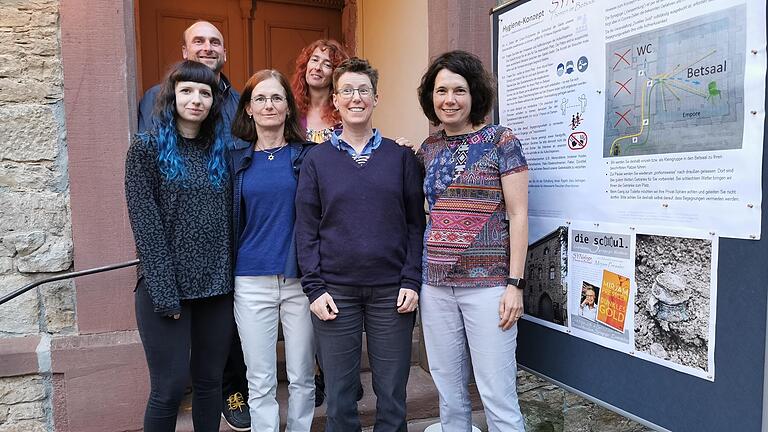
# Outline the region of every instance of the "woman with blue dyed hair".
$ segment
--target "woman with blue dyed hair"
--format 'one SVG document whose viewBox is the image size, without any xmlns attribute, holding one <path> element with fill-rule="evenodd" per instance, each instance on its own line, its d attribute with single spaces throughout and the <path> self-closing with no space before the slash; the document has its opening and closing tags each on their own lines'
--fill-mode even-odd
<svg viewBox="0 0 768 432">
<path fill-rule="evenodd" d="M 220 107 L 221 102 L 215 75 L 206 65 L 185 60 L 172 68 L 164 82 L 154 108 L 158 122 L 152 130 L 135 135 L 127 153 L 125 183 L 127 203 L 138 256 L 141 261 L 135 295 L 136 318 L 150 373 L 151 390 L 144 417 L 144 432 L 175 432 L 177 412 L 191 375 L 193 389 L 193 428 L 199 432 L 219 431 L 221 409 L 221 379 L 234 329 L 232 316 L 231 187 L 227 172 L 225 132 L 221 130 Z"/>
</svg>

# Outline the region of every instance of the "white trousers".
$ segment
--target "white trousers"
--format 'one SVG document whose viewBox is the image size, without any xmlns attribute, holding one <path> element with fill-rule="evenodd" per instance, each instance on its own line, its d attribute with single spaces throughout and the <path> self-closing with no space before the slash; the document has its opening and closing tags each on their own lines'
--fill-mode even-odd
<svg viewBox="0 0 768 432">
<path fill-rule="evenodd" d="M 468 390 L 470 374 L 470 362 L 485 411 L 489 432 L 523 432 L 525 428 L 518 401 L 516 385 L 516 347 L 517 325 L 506 331 L 499 329 L 499 302 L 506 287 L 480 288 L 476 287 L 466 288 L 436 287 L 424 284 L 420 294 L 420 306 L 423 330 L 431 375 L 439 392 L 441 428 L 443 432 L 468 432 L 472 431 L 471 418 L 471 403 Z"/>
<path fill-rule="evenodd" d="M 302 291 L 299 279 L 274 275 L 270 276 L 235 276 L 234 313 L 242 345 L 247 374 L 252 431 L 279 432 L 279 409 L 276 397 L 277 385 L 277 349 L 278 321 L 283 328 L 289 394 L 286 432 L 309 432 L 314 414 L 314 338 L 308 300 Z"/>
</svg>

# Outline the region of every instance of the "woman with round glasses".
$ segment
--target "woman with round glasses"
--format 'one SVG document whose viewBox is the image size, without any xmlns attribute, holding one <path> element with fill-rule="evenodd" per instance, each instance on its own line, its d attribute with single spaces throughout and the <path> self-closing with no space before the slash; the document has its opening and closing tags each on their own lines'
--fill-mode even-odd
<svg viewBox="0 0 768 432">
<path fill-rule="evenodd" d="M 247 82 L 241 96 L 233 123 L 233 135 L 250 143 L 249 147 L 231 151 L 231 170 L 233 174 L 235 266 L 235 318 L 241 340 L 247 371 L 252 431 L 278 432 L 280 423 L 279 409 L 276 397 L 277 383 L 277 341 L 278 323 L 283 327 L 289 393 L 286 431 L 310 431 L 314 408 L 314 355 L 313 332 L 308 301 L 301 289 L 294 237 L 295 199 L 299 168 L 311 143 L 306 142 L 297 115 L 297 105 L 286 79 L 277 70 L 262 70 L 253 75 Z"/>
<path fill-rule="evenodd" d="M 360 424 L 356 400 L 361 359 L 363 326 L 365 330 L 377 410 L 374 429 L 378 432 L 406 431 L 405 395 L 410 365 L 411 339 L 421 279 L 420 269 L 424 215 L 421 167 L 411 151 L 382 136 L 372 125 L 372 115 L 378 100 L 377 91 L 378 74 L 365 59 L 349 58 L 334 71 L 334 104 L 341 116 L 343 128 L 333 132 L 330 139 L 314 148 L 307 156 L 302 167 L 296 199 L 296 236 L 304 291 L 311 302 L 312 317 L 326 379 L 327 407 L 326 432 L 360 431 Z"/>
<path fill-rule="evenodd" d="M 297 57 L 295 72 L 292 79 L 292 90 L 296 96 L 301 124 L 309 141 L 320 143 L 329 139 L 334 129 L 340 127 L 340 118 L 333 105 L 332 98 L 332 73 L 338 65 L 349 57 L 340 43 L 334 40 L 321 39 L 314 42 L 305 47 Z"/>
<path fill-rule="evenodd" d="M 487 418 L 489 432 L 524 431 L 524 423 L 519 406 L 516 389 L 516 323 L 523 313 L 524 266 L 527 247 L 527 166 L 519 141 L 508 128 L 484 122 L 494 100 L 494 82 L 477 57 L 464 51 L 451 51 L 436 58 L 424 74 L 418 91 L 419 101 L 426 116 L 435 126 L 442 125 L 442 129 L 427 138 L 418 151 L 426 169 L 424 188 L 430 213 L 424 239 L 423 283 L 420 302 L 423 329 L 431 374 L 439 393 L 441 426 L 444 432 L 463 432 L 471 429 L 471 409 L 468 390 L 470 362 Z"/>
<path fill-rule="evenodd" d="M 297 58 L 295 72 L 292 79 L 292 89 L 297 99 L 297 104 L 300 114 L 300 122 L 306 133 L 306 139 L 318 144 L 330 139 L 333 131 L 342 128 L 339 113 L 334 106 L 332 98 L 333 93 L 332 74 L 336 67 L 349 57 L 345 50 L 340 43 L 331 39 L 327 40 L 323 39 L 311 43 L 302 50 Z M 325 397 L 325 388 L 323 370 L 318 358 L 318 372 L 315 378 L 316 385 L 315 400 L 316 406 L 322 405 Z M 357 392 L 357 400 L 361 400 L 364 393 L 361 385 Z M 403 138 L 398 138 L 398 142 L 408 146 L 409 141 Z"/>
<path fill-rule="evenodd" d="M 192 414 L 194 430 L 204 432 L 218 431 L 221 411 L 221 381 L 232 338 L 231 190 L 225 155 L 227 134 L 221 130 L 220 98 L 216 76 L 206 65 L 192 61 L 184 61 L 173 67 L 163 82 L 154 108 L 156 121 L 152 130 L 134 135 L 127 155 L 125 173 L 125 190 L 129 216 L 138 254 L 141 261 L 135 295 L 136 319 L 149 370 L 151 389 L 144 416 L 144 430 L 148 432 L 175 432 L 179 407 L 190 378 L 193 386 Z"/>
</svg>

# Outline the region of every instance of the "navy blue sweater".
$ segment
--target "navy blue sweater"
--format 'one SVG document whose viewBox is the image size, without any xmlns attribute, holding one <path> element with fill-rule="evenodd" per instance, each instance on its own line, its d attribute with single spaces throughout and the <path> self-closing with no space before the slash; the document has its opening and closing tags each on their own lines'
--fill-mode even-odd
<svg viewBox="0 0 768 432">
<path fill-rule="evenodd" d="M 296 241 L 304 291 L 312 302 L 326 291 L 326 283 L 347 286 L 369 287 L 398 285 L 418 291 L 421 284 L 422 238 L 425 226 L 424 199 L 422 189 L 423 176 L 421 167 L 410 149 L 398 146 L 394 141 L 384 138 L 380 146 L 363 166 L 358 165 L 346 151 L 336 149 L 328 142 L 318 145 L 307 154 L 301 169 L 296 197 Z"/>
</svg>

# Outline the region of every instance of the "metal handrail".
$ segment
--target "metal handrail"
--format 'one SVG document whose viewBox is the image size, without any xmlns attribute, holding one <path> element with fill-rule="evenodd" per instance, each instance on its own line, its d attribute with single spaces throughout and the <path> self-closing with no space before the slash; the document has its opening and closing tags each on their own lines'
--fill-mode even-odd
<svg viewBox="0 0 768 432">
<path fill-rule="evenodd" d="M 27 285 L 0 298 L 0 305 L 1 305 L 32 289 L 40 285 L 51 282 L 99 273 L 137 265 L 141 262 L 138 258 L 132 261 L 115 264 L 89 269 L 62 274 L 38 280 Z"/>
</svg>

